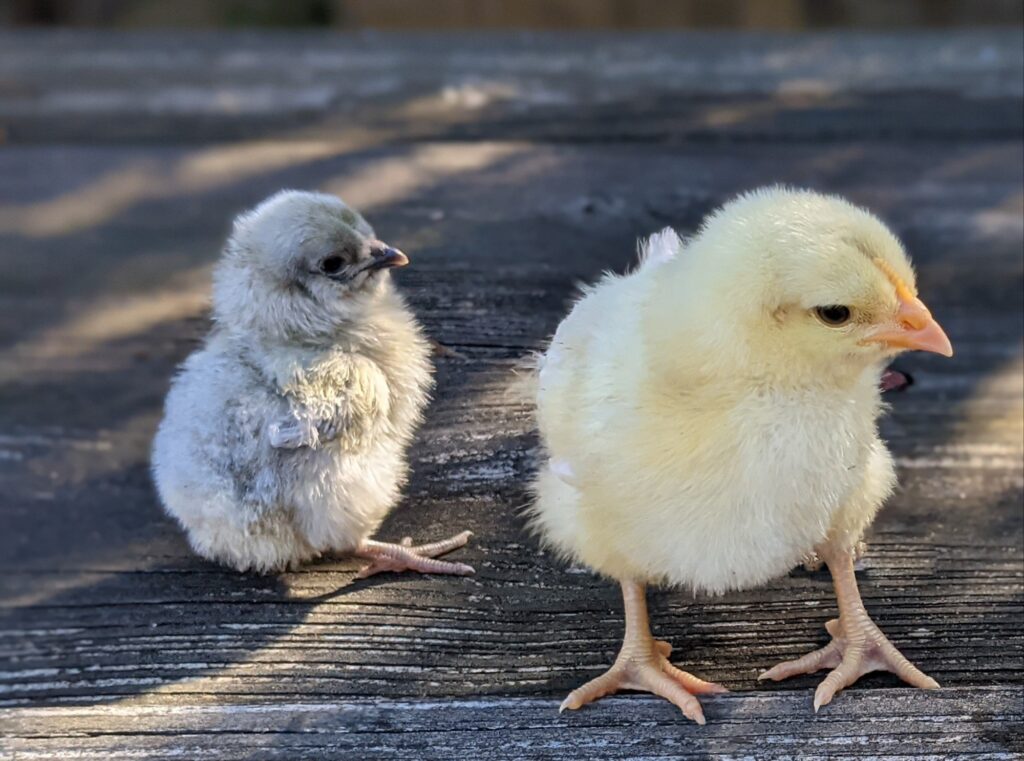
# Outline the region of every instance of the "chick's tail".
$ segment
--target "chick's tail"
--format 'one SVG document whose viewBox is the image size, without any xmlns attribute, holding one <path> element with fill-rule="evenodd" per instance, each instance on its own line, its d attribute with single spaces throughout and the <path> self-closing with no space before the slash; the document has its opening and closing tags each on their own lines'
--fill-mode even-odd
<svg viewBox="0 0 1024 761">
<path fill-rule="evenodd" d="M 510 380 L 504 390 L 505 400 L 518 405 L 524 405 L 531 409 L 535 408 L 539 387 L 539 375 L 546 361 L 546 355 L 538 350 L 516 360 L 513 367 Z"/>
<path fill-rule="evenodd" d="M 638 242 L 638 268 L 656 267 L 674 259 L 682 250 L 684 243 L 678 234 L 671 227 L 667 227 Z"/>
</svg>

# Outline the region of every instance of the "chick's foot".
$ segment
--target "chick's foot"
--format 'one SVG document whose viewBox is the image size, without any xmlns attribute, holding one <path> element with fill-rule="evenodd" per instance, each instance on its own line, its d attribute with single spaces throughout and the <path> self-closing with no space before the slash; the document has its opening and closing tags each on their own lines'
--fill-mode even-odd
<svg viewBox="0 0 1024 761">
<path fill-rule="evenodd" d="M 841 619 L 832 619 L 825 626 L 834 639 L 830 644 L 798 659 L 781 663 L 760 675 L 759 680 L 769 679 L 779 681 L 800 674 L 809 674 L 826 668 L 833 669 L 816 690 L 814 698 L 814 711 L 828 704 L 838 692 L 856 682 L 861 676 L 874 671 L 889 671 L 914 686 L 926 689 L 938 689 L 938 683 L 918 669 L 904 657 L 869 618 L 846 629 Z"/>
<path fill-rule="evenodd" d="M 833 639 L 830 644 L 798 659 L 781 663 L 761 674 L 757 679 L 779 681 L 798 674 L 808 674 L 824 669 L 832 669 L 816 690 L 813 703 L 815 712 L 832 701 L 835 695 L 858 680 L 862 675 L 875 671 L 889 671 L 911 685 L 926 689 L 937 689 L 939 684 L 908 661 L 881 631 L 868 615 L 861 600 L 854 573 L 854 553 L 826 550 L 820 554 L 832 573 L 841 617 L 827 622 L 826 628 Z"/>
<path fill-rule="evenodd" d="M 411 538 L 405 537 L 400 544 L 380 542 L 372 540 L 363 540 L 353 554 L 361 557 L 368 558 L 372 561 L 357 573 L 357 578 L 365 578 L 383 572 L 394 572 L 413 571 L 421 573 L 459 575 L 471 575 L 475 573 L 473 567 L 463 563 L 438 560 L 438 557 L 466 545 L 472 535 L 471 531 L 465 531 L 446 539 L 421 545 L 413 545 Z"/>
<path fill-rule="evenodd" d="M 650 692 L 668 700 L 680 708 L 685 716 L 701 725 L 705 724 L 704 714 L 696 695 L 727 692 L 725 688 L 717 684 L 705 681 L 673 666 L 668 660 L 672 648 L 667 642 L 655 640 L 651 635 L 643 585 L 632 582 L 622 582 L 625 606 L 626 632 L 621 650 L 612 667 L 603 674 L 573 691 L 562 703 L 559 710 L 575 710 L 591 702 L 624 689 Z"/>
</svg>

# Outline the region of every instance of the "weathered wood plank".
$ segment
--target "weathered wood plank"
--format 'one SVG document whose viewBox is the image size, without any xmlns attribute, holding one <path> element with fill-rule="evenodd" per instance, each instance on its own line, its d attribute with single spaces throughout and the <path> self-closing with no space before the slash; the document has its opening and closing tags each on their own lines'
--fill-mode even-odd
<svg viewBox="0 0 1024 761">
<path fill-rule="evenodd" d="M 395 34 L 241 33 L 237 34 L 0 32 L 0 120 L 10 141 L 186 141 L 249 137 L 286 132 L 345 138 L 359 145 L 423 139 L 495 137 L 550 140 L 809 139 L 932 137 L 974 139 L 1019 136 L 1023 119 L 1016 105 L 1024 85 L 1019 34 L 1009 29 L 894 35 L 839 33 L 820 35 L 690 33 L 422 35 Z"/>
<path fill-rule="evenodd" d="M 1021 346 L 1024 204 L 1020 115 L 1024 52 L 1013 34 L 970 32 L 951 35 L 704 38 L 690 35 L 580 38 L 552 51 L 552 38 L 452 39 L 239 35 L 0 35 L 0 119 L 15 144 L 0 150 L 0 704 L 0 758 L 181 756 L 286 758 L 501 757 L 1020 757 L 1024 596 L 1024 369 Z M 637 237 L 669 224 L 690 233 L 705 212 L 738 190 L 777 180 L 841 192 L 881 212 L 908 243 L 920 271 L 921 288 L 957 346 L 953 361 L 913 356 L 900 361 L 918 382 L 894 402 L 883 428 L 897 459 L 903 486 L 879 518 L 860 576 L 867 607 L 899 646 L 946 687 L 935 694 L 900 688 L 890 675 L 870 675 L 815 718 L 809 710 L 813 676 L 755 691 L 758 670 L 822 644 L 834 604 L 826 575 L 797 571 L 761 589 L 710 600 L 662 590 L 650 599 L 657 632 L 675 645 L 677 662 L 736 691 L 708 702 L 709 726 L 691 727 L 662 702 L 634 696 L 559 718 L 555 699 L 608 664 L 619 642 L 622 606 L 613 586 L 539 552 L 518 516 L 536 460 L 536 439 L 515 368 L 557 325 L 576 281 L 628 265 Z M 383 578 L 353 584 L 353 561 L 328 561 L 273 578 L 236 575 L 197 561 L 155 502 L 148 474 L 148 446 L 170 374 L 205 331 L 209 269 L 233 213 L 283 186 L 323 188 L 361 207 L 383 236 L 414 255 L 400 282 L 431 333 L 467 356 L 439 362 L 437 397 L 413 452 L 414 479 L 383 535 L 435 536 L 458 525 L 478 532 L 460 556 L 479 570 L 469 579 Z M 224 145 L 100 145 L 103 141 L 221 139 L 283 132 L 273 139 Z M 385 69 L 409 73 L 388 86 Z M 49 145 L 57 137 L 89 144 Z"/>
<path fill-rule="evenodd" d="M 54 758 L 71 751 L 76 758 L 113 761 L 144 756 L 149 759 L 242 757 L 257 753 L 260 759 L 317 759 L 325 757 L 370 759 L 511 758 L 703 759 L 707 758 L 808 759 L 1017 759 L 1022 752 L 1022 687 L 951 689 L 931 694 L 906 690 L 876 690 L 845 694 L 842 706 L 829 706 L 810 720 L 809 696 L 763 692 L 713 697 L 704 701 L 709 722 L 704 728 L 681 720 L 671 705 L 645 696 L 611 698 L 577 713 L 558 715 L 554 700 L 508 699 L 461 701 L 385 701 L 321 702 L 302 699 L 279 704 L 199 701 L 187 696 L 169 701 L 150 698 L 90 707 L 0 710 L 0 727 L 6 739 L 0 758 L 27 760 Z"/>
<path fill-rule="evenodd" d="M 0 184 L 19 203 L 0 219 L 0 259 L 15 275 L 0 286 L 5 312 L 0 322 L 0 485 L 5 532 L 0 537 L 0 699 L 9 705 L 105 702 L 155 692 L 173 701 L 201 695 L 281 701 L 310 698 L 512 695 L 551 697 L 563 693 L 612 659 L 621 628 L 615 588 L 539 553 L 517 515 L 536 454 L 528 405 L 516 390 L 515 367 L 557 324 L 575 279 L 628 265 L 635 236 L 669 223 L 690 231 L 706 210 L 742 187 L 770 180 L 806 181 L 853 195 L 881 211 L 906 238 L 919 263 L 923 290 L 958 346 L 955 361 L 907 358 L 918 384 L 898 398 L 884 428 L 900 464 L 903 488 L 881 516 L 862 577 L 867 604 L 894 640 L 944 684 L 961 687 L 1013 682 L 1022 674 L 1020 510 L 1022 445 L 1019 282 L 1022 229 L 1018 143 L 906 146 L 877 145 L 684 148 L 435 144 L 341 155 L 337 146 L 300 143 L 200 149 L 10 148 L 0 154 Z M 396 578 L 351 585 L 353 562 L 326 563 L 275 579 L 236 576 L 198 562 L 155 504 L 146 468 L 148 444 L 172 368 L 201 335 L 208 268 L 231 213 L 283 184 L 334 189 L 364 207 L 380 231 L 415 256 L 402 281 L 431 332 L 464 352 L 468 360 L 439 362 L 438 395 L 413 454 L 415 476 L 406 501 L 387 524 L 385 535 L 436 535 L 457 524 L 478 532 L 461 556 L 479 568 L 473 579 Z M 750 690 L 757 670 L 821 644 L 833 604 L 826 576 L 797 573 L 762 589 L 710 601 L 662 591 L 651 599 L 659 633 L 677 645 L 680 663 L 737 690 Z M 815 682 L 810 676 L 776 688 L 805 695 Z M 872 675 L 856 687 L 867 693 L 896 681 Z M 30 166 L 49 168 L 45 181 Z"/>
</svg>

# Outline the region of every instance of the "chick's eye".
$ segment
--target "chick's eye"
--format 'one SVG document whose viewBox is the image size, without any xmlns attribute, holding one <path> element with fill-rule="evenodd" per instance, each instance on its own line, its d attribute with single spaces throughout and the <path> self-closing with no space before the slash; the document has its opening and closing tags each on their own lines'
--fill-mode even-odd
<svg viewBox="0 0 1024 761">
<path fill-rule="evenodd" d="M 344 261 L 341 256 L 333 255 L 327 257 L 321 261 L 320 268 L 322 272 L 329 275 L 336 274 L 341 270 L 344 265 Z"/>
<path fill-rule="evenodd" d="M 828 305 L 824 306 L 816 307 L 814 311 L 817 317 L 825 324 L 829 326 L 840 326 L 846 324 L 851 319 L 851 313 L 848 307 L 841 305 Z"/>
</svg>

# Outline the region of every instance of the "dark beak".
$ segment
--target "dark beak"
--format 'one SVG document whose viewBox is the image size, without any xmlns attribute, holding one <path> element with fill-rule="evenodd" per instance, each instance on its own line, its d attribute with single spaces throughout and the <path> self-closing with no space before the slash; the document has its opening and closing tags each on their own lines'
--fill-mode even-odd
<svg viewBox="0 0 1024 761">
<path fill-rule="evenodd" d="M 409 259 L 404 253 L 397 249 L 386 246 L 371 248 L 371 255 L 372 259 L 367 268 L 374 270 L 403 267 L 409 263 Z"/>
</svg>

